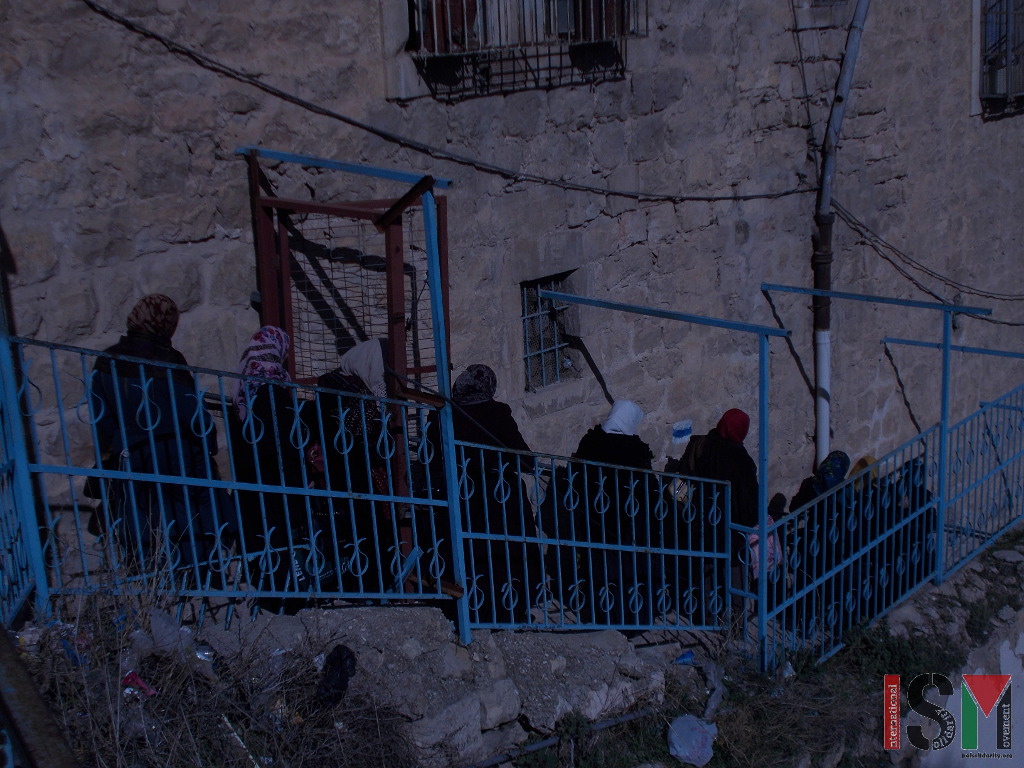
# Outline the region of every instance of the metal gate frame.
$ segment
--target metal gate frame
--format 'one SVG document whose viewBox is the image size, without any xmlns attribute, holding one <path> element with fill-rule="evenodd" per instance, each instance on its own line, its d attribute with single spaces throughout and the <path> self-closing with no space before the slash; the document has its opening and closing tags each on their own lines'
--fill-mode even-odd
<svg viewBox="0 0 1024 768">
<path fill-rule="evenodd" d="M 438 396 L 434 398 L 401 385 L 392 395 L 413 398 L 438 406 L 448 499 L 458 499 L 459 492 L 452 421 L 447 277 L 447 211 L 445 199 L 434 197 L 433 188 L 449 188 L 452 180 L 249 146 L 236 149 L 236 154 L 247 156 L 256 253 L 274 254 L 275 242 L 283 245 L 283 254 L 287 254 L 287 231 L 282 227 L 275 230 L 273 214 L 275 207 L 293 211 L 308 210 L 372 221 L 386 235 L 386 257 L 389 287 L 397 283 L 398 287 L 388 292 L 389 332 L 400 333 L 401 347 L 389 335 L 390 359 L 385 362 L 400 374 L 415 373 L 404 358 L 397 359 L 397 349 L 405 349 L 404 320 L 400 278 L 403 253 L 400 218 L 403 211 L 419 202 L 422 208 L 427 259 L 428 281 L 431 306 L 443 308 L 441 312 L 431 312 Z M 328 205 L 262 196 L 258 162 L 259 158 L 343 172 L 408 184 L 409 188 L 400 198 Z M 280 277 L 270 265 L 281 265 L 279 258 L 263 260 L 257 276 L 260 292 L 281 283 Z M 460 639 L 467 644 L 471 641 L 468 594 L 463 594 L 456 602 Z M 290 312 L 281 296 L 269 305 L 263 300 L 263 322 L 282 321 Z M 455 582 L 465 584 L 465 567 L 461 547 L 455 545 L 452 557 Z M 462 542 L 461 520 L 458 514 L 449 514 L 452 542 Z"/>
<path fill-rule="evenodd" d="M 384 363 L 401 377 L 389 395 L 422 398 L 422 393 L 401 386 L 405 376 L 436 372 L 436 366 L 411 365 L 404 353 L 407 341 L 404 310 L 405 294 L 403 275 L 404 241 L 402 227 L 402 213 L 420 202 L 420 197 L 434 188 L 448 188 L 450 180 L 411 174 L 252 147 L 242 147 L 235 152 L 246 157 L 257 266 L 257 284 L 261 301 L 261 322 L 285 329 L 294 339 L 292 296 L 288 289 L 290 249 L 285 222 L 289 213 L 309 213 L 370 222 L 385 236 L 385 273 L 387 286 L 388 358 Z M 412 184 L 411 188 L 399 198 L 328 203 L 281 198 L 274 195 L 262 174 L 259 164 L 260 158 L 395 180 Z M 436 207 L 436 245 L 442 301 L 435 305 L 443 307 L 446 328 L 450 322 L 447 253 L 447 200 L 442 196 L 432 196 Z M 295 344 L 289 350 L 288 368 L 295 375 Z"/>
</svg>

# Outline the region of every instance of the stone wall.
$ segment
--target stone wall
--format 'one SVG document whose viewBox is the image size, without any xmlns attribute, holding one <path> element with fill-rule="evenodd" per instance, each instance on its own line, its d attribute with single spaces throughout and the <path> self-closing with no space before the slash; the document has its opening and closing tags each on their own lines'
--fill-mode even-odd
<svg viewBox="0 0 1024 768">
<path fill-rule="evenodd" d="M 469 646 L 460 646 L 450 624 L 437 609 L 425 607 L 305 610 L 294 616 L 262 616 L 253 623 L 244 619 L 227 628 L 208 625 L 201 636 L 222 658 L 256 658 L 255 675 L 268 674 L 275 655 L 287 653 L 298 659 L 312 658 L 344 643 L 358 659 L 350 688 L 352 694 L 402 717 L 404 736 L 411 741 L 424 765 L 464 765 L 522 748 L 529 734 L 550 735 L 561 718 L 574 712 L 594 722 L 632 708 L 656 704 L 664 698 L 667 675 L 676 675 L 693 686 L 699 678 L 694 668 L 670 665 L 682 647 L 676 640 L 639 648 L 617 631 L 574 633 L 525 633 L 476 631 Z M 318 675 L 311 665 L 309 678 L 314 685 Z"/>
<path fill-rule="evenodd" d="M 255 283 L 245 170 L 234 149 L 254 145 L 449 177 L 453 365 L 487 362 L 500 372 L 499 396 L 511 402 L 532 447 L 565 454 L 608 407 L 593 375 L 524 393 L 519 282 L 574 268 L 574 291 L 607 299 L 767 325 L 782 321 L 794 336 L 771 345 L 771 491 L 792 492 L 813 461 L 813 401 L 803 374 L 814 376 L 809 298 L 779 294 L 771 305 L 759 291 L 762 281 L 808 286 L 816 160 L 854 2 L 816 8 L 808 1 L 742 3 L 650 1 L 648 38 L 629 42 L 627 78 L 622 82 L 481 98 L 449 106 L 424 97 L 398 103 L 389 77 L 402 53 L 402 20 L 375 3 L 252 2 L 239 7 L 174 0 L 107 0 L 111 11 L 247 76 L 362 123 L 487 163 L 595 188 L 586 192 L 510 178 L 414 149 L 279 98 L 113 21 L 80 0 L 12 0 L 0 7 L 0 223 L 18 269 L 11 282 L 19 334 L 95 348 L 113 343 L 135 298 L 152 290 L 171 294 L 185 311 L 176 342 L 194 365 L 233 368 L 242 342 L 259 321 L 247 304 Z M 837 290 L 991 306 L 998 321 L 1018 321 L 1021 279 L 1016 268 L 1023 227 L 1011 169 L 1021 164 L 1020 118 L 983 122 L 972 100 L 971 4 L 944 2 L 876 4 L 870 10 L 839 150 L 835 198 L 885 241 L 875 241 L 837 221 L 834 283 Z M 757 344 L 751 336 L 597 310 L 580 312 L 580 331 L 614 397 L 636 399 L 650 415 L 640 430 L 658 457 L 671 453 L 669 424 L 687 416 L 704 432 L 728 406 L 757 412 Z M 852 454 L 882 453 L 918 431 L 938 419 L 939 352 L 893 346 L 891 363 L 879 341 L 884 335 L 939 341 L 939 314 L 837 301 L 833 311 L 833 440 Z M 1020 382 L 1021 363 L 958 356 L 954 366 L 954 416 Z M 270 171 L 282 191 L 329 200 L 343 194 L 400 194 L 404 189 L 283 166 Z M 953 343 L 1012 348 L 1008 327 L 962 318 Z M 656 202 L 600 192 L 629 189 L 675 198 Z M 885 244 L 898 248 L 941 278 L 906 265 Z"/>
</svg>

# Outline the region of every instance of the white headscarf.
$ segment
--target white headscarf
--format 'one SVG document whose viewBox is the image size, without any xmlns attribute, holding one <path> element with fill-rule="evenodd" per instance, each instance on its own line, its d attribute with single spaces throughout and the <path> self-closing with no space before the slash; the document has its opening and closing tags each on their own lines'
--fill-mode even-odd
<svg viewBox="0 0 1024 768">
<path fill-rule="evenodd" d="M 614 403 L 608 417 L 602 424 L 602 428 L 606 433 L 613 434 L 635 435 L 638 427 L 644 415 L 643 411 L 635 402 L 627 400 L 619 400 Z"/>
<path fill-rule="evenodd" d="M 340 358 L 337 371 L 346 376 L 354 376 L 360 379 L 372 393 L 375 397 L 386 397 L 387 393 L 386 389 L 384 365 L 382 349 L 379 340 L 372 339 L 360 343 L 350 349 Z"/>
</svg>

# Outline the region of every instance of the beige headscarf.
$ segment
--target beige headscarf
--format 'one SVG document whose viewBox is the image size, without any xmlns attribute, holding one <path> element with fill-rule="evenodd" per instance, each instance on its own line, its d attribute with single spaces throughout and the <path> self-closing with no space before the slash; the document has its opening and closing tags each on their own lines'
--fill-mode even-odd
<svg viewBox="0 0 1024 768">
<path fill-rule="evenodd" d="M 385 373 L 382 349 L 379 340 L 372 339 L 358 344 L 349 350 L 340 358 L 337 372 L 346 376 L 355 376 L 362 381 L 375 397 L 383 397 L 387 395 L 385 379 Z"/>
</svg>

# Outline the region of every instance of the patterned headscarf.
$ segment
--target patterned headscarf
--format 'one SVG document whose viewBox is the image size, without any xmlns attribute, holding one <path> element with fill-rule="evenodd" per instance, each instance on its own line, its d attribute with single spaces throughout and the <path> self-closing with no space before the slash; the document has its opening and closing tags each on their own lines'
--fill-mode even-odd
<svg viewBox="0 0 1024 768">
<path fill-rule="evenodd" d="M 601 425 L 604 432 L 612 434 L 635 435 L 644 414 L 642 410 L 635 402 L 627 400 L 617 400 L 613 405 L 608 417 Z"/>
<path fill-rule="evenodd" d="M 164 294 L 149 294 L 140 299 L 130 312 L 127 318 L 127 329 L 129 333 L 144 333 L 164 340 L 169 344 L 178 324 L 179 316 L 179 309 L 173 300 Z"/>
<path fill-rule="evenodd" d="M 814 476 L 813 485 L 816 492 L 820 494 L 832 489 L 845 479 L 851 463 L 850 457 L 843 451 L 831 451 L 820 464 Z"/>
<path fill-rule="evenodd" d="M 496 374 L 489 366 L 481 364 L 473 364 L 457 377 L 452 389 L 452 397 L 455 402 L 462 405 L 471 405 L 485 402 L 494 398 L 497 386 Z"/>
<path fill-rule="evenodd" d="M 241 356 L 238 371 L 242 376 L 255 376 L 271 380 L 289 381 L 290 377 L 284 365 L 289 346 L 289 338 L 286 332 L 276 326 L 262 326 L 251 338 Z M 240 418 L 246 418 L 247 411 L 245 392 L 254 392 L 263 382 L 246 382 L 240 377 L 236 383 L 234 399 L 236 410 Z"/>
<path fill-rule="evenodd" d="M 720 436 L 731 441 L 742 444 L 749 430 L 750 420 L 749 416 L 741 410 L 733 408 L 726 411 L 721 418 L 716 427 Z"/>
<path fill-rule="evenodd" d="M 387 393 L 386 387 L 383 351 L 379 340 L 374 339 L 359 343 L 344 353 L 340 359 L 337 371 L 345 376 L 354 376 L 361 380 L 367 388 L 377 397 L 386 397 Z"/>
</svg>

